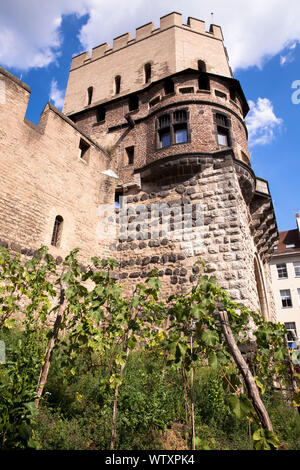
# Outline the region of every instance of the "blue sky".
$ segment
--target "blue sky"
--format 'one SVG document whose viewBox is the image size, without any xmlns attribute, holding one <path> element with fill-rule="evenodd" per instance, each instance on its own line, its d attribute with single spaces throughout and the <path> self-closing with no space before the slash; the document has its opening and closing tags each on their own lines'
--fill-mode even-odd
<svg viewBox="0 0 300 470">
<path fill-rule="evenodd" d="M 273 200 L 279 230 L 295 229 L 295 214 L 300 208 L 299 171 L 299 130 L 300 104 L 292 103 L 292 83 L 300 79 L 300 21 L 300 0 L 289 0 L 288 9 L 284 0 L 254 0 L 250 3 L 243 0 L 207 0 L 203 2 L 199 0 L 152 0 L 150 4 L 144 0 L 112 0 L 108 3 L 101 0 L 53 0 L 49 3 L 38 0 L 12 0 L 1 6 L 0 31 L 0 65 L 21 79 L 30 86 L 32 91 L 26 117 L 36 123 L 46 102 L 51 100 L 57 107 L 61 108 L 72 56 L 104 42 L 112 43 L 113 38 L 128 31 L 135 37 L 135 28 L 152 20 L 158 27 L 160 17 L 174 10 L 182 13 L 184 23 L 189 15 L 204 20 L 208 28 L 211 20 L 222 27 L 226 46 L 235 77 L 240 81 L 251 109 L 247 120 L 253 169 L 257 175 L 268 180 Z"/>
</svg>

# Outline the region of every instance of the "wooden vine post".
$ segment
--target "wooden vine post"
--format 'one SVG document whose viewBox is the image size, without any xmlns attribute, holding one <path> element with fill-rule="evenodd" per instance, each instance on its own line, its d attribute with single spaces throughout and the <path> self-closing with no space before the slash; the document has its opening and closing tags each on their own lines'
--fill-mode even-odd
<svg viewBox="0 0 300 470">
<path fill-rule="evenodd" d="M 227 313 L 226 311 L 220 311 L 219 313 L 223 332 L 226 342 L 235 362 L 243 377 L 250 397 L 254 408 L 261 422 L 263 428 L 269 431 L 273 432 L 272 424 L 266 409 L 261 399 L 259 391 L 253 376 L 244 358 L 237 345 L 230 326 Z"/>
<path fill-rule="evenodd" d="M 53 349 L 55 345 L 59 332 L 63 317 L 65 300 L 65 288 L 63 284 L 62 280 L 60 280 L 60 295 L 58 311 L 54 325 L 53 330 L 52 336 L 50 340 L 43 365 L 41 371 L 38 383 L 36 395 L 35 400 L 35 407 L 38 408 L 39 404 L 44 388 L 45 384 L 46 384 L 50 366 Z"/>
</svg>

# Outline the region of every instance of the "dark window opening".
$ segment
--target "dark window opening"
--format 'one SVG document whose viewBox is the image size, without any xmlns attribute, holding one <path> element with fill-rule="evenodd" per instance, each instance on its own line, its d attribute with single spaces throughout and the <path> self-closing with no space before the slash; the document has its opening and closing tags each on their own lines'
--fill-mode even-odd
<svg viewBox="0 0 300 470">
<path fill-rule="evenodd" d="M 147 83 L 151 81 L 151 65 L 152 64 L 148 63 L 147 64 L 146 63 L 144 67 L 145 77 L 145 83 Z"/>
<path fill-rule="evenodd" d="M 134 164 L 134 146 L 130 146 L 132 147 L 128 147 L 124 150 L 126 150 L 127 160 L 127 164 L 130 165 Z"/>
<path fill-rule="evenodd" d="M 166 79 L 164 83 L 164 91 L 166 95 L 173 93 L 174 93 L 174 83 L 172 79 Z"/>
<path fill-rule="evenodd" d="M 194 88 L 192 87 L 183 87 L 185 88 L 180 88 L 179 91 L 180 93 L 185 94 L 190 93 L 194 93 Z"/>
<path fill-rule="evenodd" d="M 97 122 L 100 122 L 105 121 L 106 117 L 106 110 L 104 106 L 99 106 L 96 110 L 96 118 Z"/>
<path fill-rule="evenodd" d="M 54 225 L 51 242 L 51 245 L 54 246 L 58 247 L 60 243 L 61 239 L 62 232 L 63 220 L 62 216 L 58 215 L 55 219 Z"/>
<path fill-rule="evenodd" d="M 207 75 L 203 73 L 201 73 L 198 78 L 198 86 L 199 90 L 210 90 L 210 83 L 209 79 Z"/>
<path fill-rule="evenodd" d="M 93 87 L 89 87 L 87 91 L 88 95 L 88 105 L 90 105 L 92 101 L 93 93 Z"/>
<path fill-rule="evenodd" d="M 139 110 L 139 99 L 137 95 L 134 95 L 130 97 L 129 100 L 128 107 L 129 105 L 129 111 Z"/>
<path fill-rule="evenodd" d="M 88 152 L 90 147 L 90 145 L 82 139 L 80 139 L 79 147 L 80 151 L 79 157 L 84 160 L 86 160 L 88 156 Z"/>
<path fill-rule="evenodd" d="M 198 70 L 201 72 L 206 72 L 206 63 L 202 60 L 198 60 Z"/>
<path fill-rule="evenodd" d="M 223 101 L 226 101 L 227 99 L 227 95 L 224 93 L 218 90 L 215 90 L 215 95 Z"/>
<path fill-rule="evenodd" d="M 121 190 L 116 190 L 115 193 L 115 208 L 121 208 L 122 203 L 122 199 L 123 193 Z"/>
<path fill-rule="evenodd" d="M 152 107 L 156 105 L 160 100 L 160 96 L 158 96 L 154 98 L 150 101 L 149 102 L 149 107 Z"/>
<path fill-rule="evenodd" d="M 119 75 L 115 77 L 115 94 L 119 94 L 121 89 L 121 75 L 120 77 Z"/>
<path fill-rule="evenodd" d="M 230 99 L 235 102 L 236 100 L 236 91 L 232 86 L 229 90 L 230 95 Z"/>
</svg>

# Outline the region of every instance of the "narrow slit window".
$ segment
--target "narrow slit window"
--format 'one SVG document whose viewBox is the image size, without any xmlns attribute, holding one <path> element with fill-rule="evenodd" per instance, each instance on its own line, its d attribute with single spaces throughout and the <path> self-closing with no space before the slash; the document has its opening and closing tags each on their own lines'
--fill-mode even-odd
<svg viewBox="0 0 300 470">
<path fill-rule="evenodd" d="M 151 65 L 152 64 L 149 63 L 145 64 L 144 68 L 145 78 L 145 83 L 149 83 L 151 80 L 151 75 L 152 71 L 151 69 Z"/>
<path fill-rule="evenodd" d="M 129 165 L 133 165 L 134 163 L 134 146 L 130 146 L 125 149 L 126 150 L 127 164 Z"/>
<path fill-rule="evenodd" d="M 118 209 L 122 207 L 122 202 L 123 192 L 120 190 L 116 190 L 115 193 L 115 208 Z"/>
<path fill-rule="evenodd" d="M 63 224 L 63 220 L 62 216 L 58 215 L 55 219 L 52 236 L 51 241 L 51 245 L 57 247 L 59 247 L 61 240 L 62 230 Z"/>
<path fill-rule="evenodd" d="M 88 104 L 89 106 L 92 102 L 93 92 L 93 87 L 89 87 L 87 91 L 88 95 Z"/>
<path fill-rule="evenodd" d="M 115 77 L 115 94 L 119 94 L 121 89 L 121 76 L 119 75 Z"/>
</svg>

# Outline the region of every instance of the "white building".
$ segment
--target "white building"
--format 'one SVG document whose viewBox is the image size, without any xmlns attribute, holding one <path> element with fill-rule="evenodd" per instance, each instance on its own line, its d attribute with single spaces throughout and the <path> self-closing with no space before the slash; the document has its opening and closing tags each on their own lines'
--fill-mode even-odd
<svg viewBox="0 0 300 470">
<path fill-rule="evenodd" d="M 300 337 L 300 215 L 296 214 L 297 229 L 279 232 L 279 242 L 270 261 L 270 265 L 272 281 L 272 285 L 275 303 L 277 321 L 284 324 L 289 331 L 288 338 L 290 346 L 295 347 L 295 339 Z"/>
</svg>

